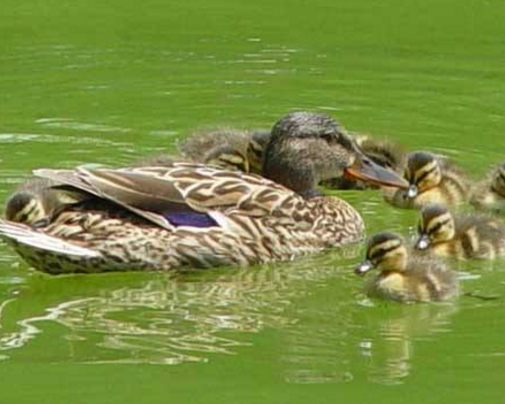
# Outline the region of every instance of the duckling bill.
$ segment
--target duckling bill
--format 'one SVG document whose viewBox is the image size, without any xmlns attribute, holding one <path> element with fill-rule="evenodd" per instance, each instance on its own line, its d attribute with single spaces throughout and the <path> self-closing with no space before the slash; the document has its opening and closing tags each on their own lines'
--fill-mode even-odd
<svg viewBox="0 0 505 404">
<path fill-rule="evenodd" d="M 409 252 L 403 239 L 395 233 L 384 232 L 375 235 L 369 239 L 367 244 L 366 259 L 355 270 L 356 274 L 363 275 L 374 269 L 380 270 L 379 274 L 365 283 L 365 291 L 369 296 L 402 302 L 412 302 L 417 301 L 424 302 L 446 300 L 455 297 L 458 293 L 458 284 L 456 273 L 447 267 L 445 263 L 432 258 L 416 256 Z"/>
</svg>

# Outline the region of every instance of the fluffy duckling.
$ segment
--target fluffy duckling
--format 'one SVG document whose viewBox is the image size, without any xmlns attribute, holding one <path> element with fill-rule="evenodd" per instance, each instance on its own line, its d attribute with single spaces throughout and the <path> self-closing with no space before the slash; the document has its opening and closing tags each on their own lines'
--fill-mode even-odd
<svg viewBox="0 0 505 404">
<path fill-rule="evenodd" d="M 500 166 L 493 170 L 488 179 L 477 185 L 472 193 L 470 201 L 472 205 L 479 209 L 491 211 L 497 213 L 505 213 L 505 162 L 500 165 Z"/>
<path fill-rule="evenodd" d="M 247 146 L 247 158 L 249 162 L 250 172 L 256 174 L 262 174 L 263 155 L 266 148 L 270 140 L 271 136 L 271 131 L 266 129 L 258 129 L 252 131 L 249 138 Z"/>
<path fill-rule="evenodd" d="M 451 163 L 431 153 L 422 151 L 419 151 L 408 154 L 404 170 L 404 177 L 410 184 L 409 190 L 396 190 L 384 189 L 384 199 L 393 205 L 402 208 L 413 208 L 418 209 L 432 203 L 438 203 L 448 205 L 456 205 L 465 201 L 468 197 L 469 186 L 466 177 L 462 171 Z"/>
<path fill-rule="evenodd" d="M 364 262 L 355 269 L 356 274 L 361 275 L 375 268 L 381 272 L 365 284 L 365 291 L 369 296 L 402 302 L 420 301 L 424 302 L 446 300 L 456 296 L 458 292 L 458 282 L 456 273 L 447 267 L 445 263 L 432 258 L 409 254 L 403 239 L 395 233 L 384 232 L 375 235 L 368 240 L 366 258 Z"/>
<path fill-rule="evenodd" d="M 428 205 L 421 212 L 421 217 L 418 227 L 419 237 L 415 245 L 415 249 L 430 251 L 436 255 L 461 259 L 477 258 L 490 259 L 505 255 L 505 227 L 498 220 L 487 217 L 477 215 L 455 216 L 445 207 L 441 205 Z"/>
<path fill-rule="evenodd" d="M 368 135 L 351 133 L 356 143 L 361 149 L 366 156 L 379 165 L 392 171 L 399 172 L 404 158 L 404 152 L 400 146 L 388 140 L 381 140 L 372 138 Z M 379 189 L 377 185 L 350 178 L 342 177 L 343 178 L 333 179 L 322 183 L 326 188 L 335 189 L 352 189 L 356 190 L 373 189 Z"/>
<path fill-rule="evenodd" d="M 249 140 L 248 133 L 244 131 L 228 128 L 220 128 L 214 130 L 194 133 L 179 143 L 178 148 L 180 153 L 184 160 L 201 163 L 218 165 L 230 169 L 249 172 L 249 164 L 246 150 Z"/>
<path fill-rule="evenodd" d="M 36 222 L 48 217 L 53 210 L 62 204 L 59 193 L 50 187 L 54 184 L 51 180 L 35 178 L 27 181 L 20 185 L 17 189 L 9 198 L 6 203 L 5 210 L 5 215 L 6 219 L 14 222 L 23 223 L 28 225 L 32 225 Z"/>
</svg>

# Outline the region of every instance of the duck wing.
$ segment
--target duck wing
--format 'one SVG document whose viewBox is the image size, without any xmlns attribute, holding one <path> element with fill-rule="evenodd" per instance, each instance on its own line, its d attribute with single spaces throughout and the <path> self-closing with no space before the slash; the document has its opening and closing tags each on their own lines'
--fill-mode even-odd
<svg viewBox="0 0 505 404">
<path fill-rule="evenodd" d="M 199 164 L 175 163 L 168 167 L 145 167 L 114 169 L 93 168 L 80 167 L 75 170 L 61 170 L 41 169 L 34 172 L 39 177 L 50 179 L 58 183 L 113 202 L 163 227 L 172 229 L 174 225 L 190 225 L 200 227 L 206 227 L 216 224 L 212 216 L 213 211 L 226 214 L 239 211 L 243 214 L 258 217 L 268 215 L 278 216 L 281 205 L 285 205 L 286 199 L 303 199 L 286 188 L 271 181 L 260 177 Z M 295 210 L 295 206 L 291 200 L 287 206 Z"/>
</svg>

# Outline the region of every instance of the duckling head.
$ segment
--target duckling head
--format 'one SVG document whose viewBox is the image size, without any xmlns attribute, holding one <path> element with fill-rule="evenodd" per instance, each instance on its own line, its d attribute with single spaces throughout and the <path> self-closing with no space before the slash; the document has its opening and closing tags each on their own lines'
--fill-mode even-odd
<svg viewBox="0 0 505 404">
<path fill-rule="evenodd" d="M 249 162 L 251 172 L 258 173 L 258 174 L 262 172 L 262 164 L 264 152 L 267 145 L 270 139 L 271 135 L 271 130 L 266 130 L 261 129 L 253 131 L 251 137 L 247 146 L 247 158 Z"/>
<path fill-rule="evenodd" d="M 493 176 L 491 187 L 493 191 L 500 195 L 500 196 L 505 197 L 505 163 L 504 163 L 498 167 Z"/>
<path fill-rule="evenodd" d="M 355 274 L 362 275 L 372 269 L 376 269 L 387 272 L 390 271 L 401 272 L 406 271 L 408 259 L 408 252 L 403 238 L 394 233 L 387 232 L 383 232 L 375 235 L 370 238 L 367 243 L 366 258 L 355 270 Z"/>
<path fill-rule="evenodd" d="M 236 148 L 229 145 L 224 145 L 215 147 L 208 151 L 204 156 L 203 160 L 205 164 L 211 164 L 216 165 L 237 171 L 240 171 L 248 173 L 249 171 L 249 163 L 246 155 Z"/>
<path fill-rule="evenodd" d="M 41 200 L 35 195 L 29 192 L 23 191 L 18 191 L 6 202 L 5 215 L 7 220 L 30 225 L 46 217 L 46 213 Z"/>
<path fill-rule="evenodd" d="M 265 150 L 262 171 L 263 176 L 282 184 L 302 195 L 311 195 L 320 181 L 345 175 L 365 181 L 397 187 L 408 188 L 407 182 L 394 173 L 379 166 L 368 158 L 335 120 L 323 114 L 304 112 L 296 112 L 288 115 L 279 120 L 273 127 L 270 141 Z"/>
<path fill-rule="evenodd" d="M 415 248 L 418 250 L 425 250 L 435 244 L 452 240 L 455 236 L 456 231 L 455 228 L 456 227 L 454 218 L 450 211 L 444 206 L 436 204 L 432 204 L 425 207 L 421 212 L 421 217 L 418 226 L 418 234 L 419 236 L 415 244 Z"/>
<path fill-rule="evenodd" d="M 407 194 L 408 198 L 415 198 L 418 194 L 438 186 L 442 178 L 442 171 L 438 159 L 434 154 L 428 152 L 421 151 L 410 153 L 407 157 L 407 164 L 403 175 L 410 185 Z"/>
</svg>

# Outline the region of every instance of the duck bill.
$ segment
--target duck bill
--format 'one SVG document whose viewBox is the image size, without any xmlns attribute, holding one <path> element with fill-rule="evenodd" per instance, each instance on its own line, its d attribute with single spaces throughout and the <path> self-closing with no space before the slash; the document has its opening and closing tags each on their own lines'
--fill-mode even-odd
<svg viewBox="0 0 505 404">
<path fill-rule="evenodd" d="M 355 274 L 359 275 L 363 275 L 374 268 L 373 264 L 368 260 L 365 260 L 365 261 L 355 268 Z"/>
<path fill-rule="evenodd" d="M 356 179 L 375 184 L 385 186 L 407 189 L 409 188 L 409 183 L 403 178 L 397 174 L 380 166 L 365 156 L 358 156 L 353 164 L 345 169 L 344 173 L 346 177 Z"/>
<path fill-rule="evenodd" d="M 430 245 L 430 240 L 428 236 L 424 234 L 419 237 L 415 244 L 415 248 L 418 250 L 427 250 Z"/>
</svg>

